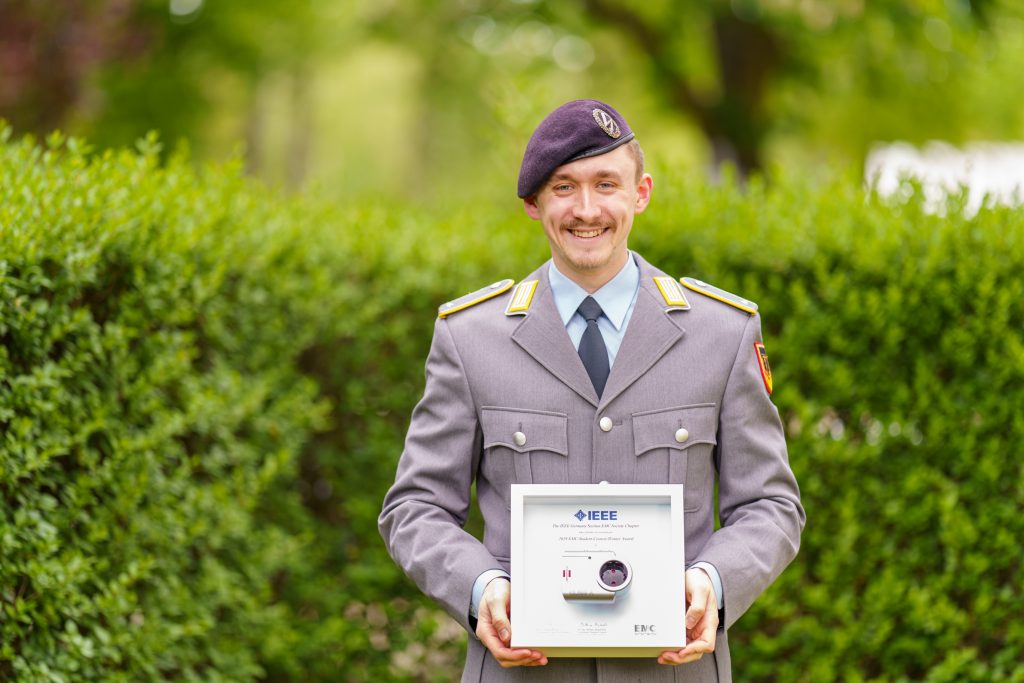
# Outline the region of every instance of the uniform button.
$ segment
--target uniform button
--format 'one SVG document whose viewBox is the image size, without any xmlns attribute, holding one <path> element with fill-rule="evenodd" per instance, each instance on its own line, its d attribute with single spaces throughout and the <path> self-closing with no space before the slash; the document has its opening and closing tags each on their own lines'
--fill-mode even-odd
<svg viewBox="0 0 1024 683">
<path fill-rule="evenodd" d="M 514 442 L 517 446 L 523 446 L 526 444 L 527 438 L 523 432 L 518 431 L 513 434 L 513 438 Z"/>
<path fill-rule="evenodd" d="M 611 431 L 613 426 L 613 422 L 611 418 L 606 416 L 601 418 L 599 422 L 599 426 L 602 431 L 607 432 Z"/>
<path fill-rule="evenodd" d="M 684 428 L 679 428 L 675 433 L 675 440 L 680 443 L 686 442 L 689 436 L 688 430 Z"/>
</svg>

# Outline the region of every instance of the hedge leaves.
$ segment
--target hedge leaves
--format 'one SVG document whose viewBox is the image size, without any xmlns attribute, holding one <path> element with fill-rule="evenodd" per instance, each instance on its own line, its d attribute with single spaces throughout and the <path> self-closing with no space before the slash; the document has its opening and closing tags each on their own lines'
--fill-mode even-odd
<svg viewBox="0 0 1024 683">
<path fill-rule="evenodd" d="M 80 140 L 13 141 L 3 127 L 0 173 L 0 679 L 23 681 L 322 681 L 451 680 L 460 669 L 462 634 L 405 580 L 383 552 L 374 523 L 393 473 L 411 409 L 422 389 L 424 360 L 437 304 L 503 277 L 522 278 L 546 257 L 543 235 L 514 205 L 426 209 L 368 201 L 337 208 L 308 197 L 281 198 L 243 178 L 238 163 L 197 169 L 181 154 L 160 163 L 159 143 L 148 137 L 133 151 L 92 151 Z M 928 213 L 913 186 L 885 202 L 847 180 L 711 185 L 661 172 L 651 208 L 635 225 L 631 245 L 670 274 L 696 276 L 759 302 L 776 389 L 809 519 L 800 556 L 730 634 L 738 681 L 1024 681 L 1024 605 L 1020 539 L 1024 538 L 1024 277 L 1024 211 L 996 207 L 966 219 L 955 196 L 941 215 Z"/>
</svg>

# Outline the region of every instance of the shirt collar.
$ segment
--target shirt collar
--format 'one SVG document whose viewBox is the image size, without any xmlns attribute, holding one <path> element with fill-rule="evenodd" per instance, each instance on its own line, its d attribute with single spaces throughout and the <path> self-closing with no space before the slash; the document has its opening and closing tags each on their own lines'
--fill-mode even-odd
<svg viewBox="0 0 1024 683">
<path fill-rule="evenodd" d="M 579 306 L 588 295 L 594 297 L 616 330 L 620 330 L 626 315 L 638 289 L 640 276 L 633 254 L 629 251 L 629 257 L 623 267 L 615 277 L 591 295 L 576 283 L 560 272 L 552 260 L 548 272 L 548 278 L 555 304 L 564 325 L 567 325 Z"/>
</svg>

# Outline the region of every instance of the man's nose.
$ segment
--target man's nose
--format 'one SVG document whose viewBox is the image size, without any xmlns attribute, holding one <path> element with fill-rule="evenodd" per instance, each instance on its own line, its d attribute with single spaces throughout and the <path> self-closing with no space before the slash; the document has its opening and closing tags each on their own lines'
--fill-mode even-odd
<svg viewBox="0 0 1024 683">
<path fill-rule="evenodd" d="M 587 189 L 583 189 L 578 195 L 574 207 L 574 217 L 585 222 L 590 222 L 597 219 L 600 215 L 600 208 L 591 192 Z"/>
</svg>

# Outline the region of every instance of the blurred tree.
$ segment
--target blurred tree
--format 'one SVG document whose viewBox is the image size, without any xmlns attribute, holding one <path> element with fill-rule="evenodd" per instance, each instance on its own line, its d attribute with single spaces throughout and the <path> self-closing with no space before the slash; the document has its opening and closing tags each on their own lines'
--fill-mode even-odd
<svg viewBox="0 0 1024 683">
<path fill-rule="evenodd" d="M 221 0 L 212 3 L 201 0 L 144 0 L 138 19 L 158 36 L 145 60 L 109 63 L 99 72 L 97 86 L 108 102 L 103 113 L 88 126 L 94 139 L 103 144 L 121 144 L 155 127 L 168 139 L 195 139 L 225 102 L 246 113 L 244 131 L 250 170 L 259 169 L 264 162 L 264 130 L 268 119 L 266 98 L 261 96 L 261 87 L 268 78 L 279 78 L 288 82 L 290 108 L 286 125 L 290 161 L 285 177 L 293 186 L 300 183 L 304 173 L 309 130 L 303 114 L 308 109 L 307 64 L 327 42 L 323 13 L 310 0 L 282 3 L 271 0 Z"/>
<path fill-rule="evenodd" d="M 287 177 L 297 185 L 304 173 L 310 133 L 305 114 L 308 109 L 307 64 L 330 37 L 323 19 L 333 16 L 309 0 L 281 3 L 271 0 L 74 0 L 58 3 L 35 0 L 12 2 L 0 0 L 0 70 L 0 116 L 9 119 L 17 129 L 41 134 L 59 127 L 87 133 L 100 146 L 125 144 L 154 129 L 167 139 L 194 139 L 225 97 L 225 89 L 231 90 L 248 116 L 247 135 L 250 167 L 261 164 L 265 102 L 258 89 L 265 78 L 282 74 L 290 82 L 289 95 L 292 106 Z"/>
<path fill-rule="evenodd" d="M 522 57 L 571 72 L 589 71 L 612 78 L 646 72 L 647 82 L 665 110 L 677 112 L 697 126 L 709 144 L 714 166 L 730 161 L 746 174 L 765 165 L 766 143 L 773 134 L 822 126 L 816 118 L 830 113 L 834 107 L 854 106 L 854 114 L 841 118 L 843 128 L 860 126 L 866 104 L 883 102 L 895 115 L 889 119 L 911 124 L 892 126 L 902 134 L 913 133 L 920 114 L 934 113 L 934 101 L 960 98 L 964 84 L 973 77 L 969 67 L 980 62 L 986 44 L 997 37 L 991 26 L 992 15 L 1015 15 L 1019 10 L 995 0 L 894 0 L 866 3 L 861 0 L 717 0 L 713 2 L 590 0 L 467 0 L 460 3 L 430 2 L 389 6 L 374 23 L 379 35 L 403 40 L 423 55 L 429 92 L 480 92 L 481 84 L 513 69 L 527 73 Z M 940 135 L 956 136 L 972 119 L 932 116 Z M 631 71 L 615 65 L 624 49 L 643 67 Z M 826 122 L 825 127 L 841 146 L 847 130 Z M 886 135 L 878 126 L 867 126 L 873 135 Z M 538 34 L 548 47 L 536 51 Z M 447 78 L 467 79 L 460 83 L 440 83 Z M 465 68 L 451 67 L 451 62 L 474 64 Z M 461 34 L 463 45 L 449 38 Z M 467 56 L 467 43 L 476 57 Z"/>
<path fill-rule="evenodd" d="M 68 113 L 73 107 L 86 107 L 86 80 L 98 66 L 114 61 L 137 58 L 146 51 L 151 38 L 147 28 L 137 20 L 137 0 L 68 0 L 58 3 L 36 0 L 13 1 L 1 0 L 0 5 L 0 114 L 20 130 L 44 134 L 63 124 Z"/>
<path fill-rule="evenodd" d="M 1024 136 L 1024 111 L 1013 89 L 1005 87 L 1024 67 L 1024 8 L 1015 0 L 690 0 L 421 0 L 415 3 L 367 0 L 301 0 L 292 3 L 258 0 L 70 0 L 62 3 L 0 0 L 0 115 L 13 121 L 16 129 L 42 132 L 58 127 L 88 136 L 99 146 L 127 144 L 153 128 L 167 140 L 189 139 L 200 157 L 226 154 L 240 138 L 246 140 L 248 169 L 266 178 L 297 187 L 310 173 L 349 194 L 369 190 L 435 199 L 441 189 L 460 192 L 509 187 L 526 138 L 544 113 L 569 98 L 595 96 L 618 104 L 660 152 L 653 158 L 718 165 L 731 161 L 745 174 L 779 161 L 811 169 L 820 162 L 861 162 L 872 142 L 1010 138 Z"/>
</svg>

